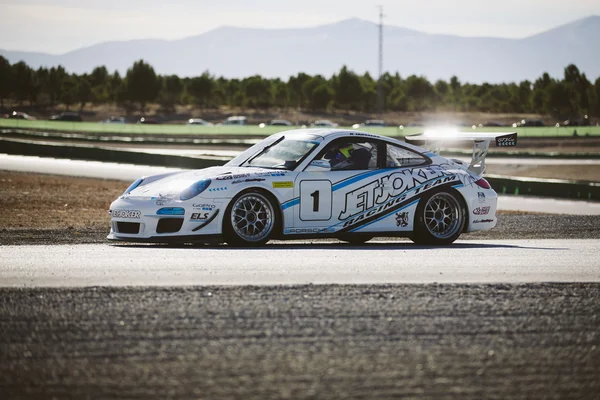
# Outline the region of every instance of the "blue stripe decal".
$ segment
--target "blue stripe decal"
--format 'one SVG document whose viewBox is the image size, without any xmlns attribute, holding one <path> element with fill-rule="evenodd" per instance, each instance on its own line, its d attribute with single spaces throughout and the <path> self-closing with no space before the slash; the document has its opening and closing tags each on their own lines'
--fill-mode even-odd
<svg viewBox="0 0 600 400">
<path fill-rule="evenodd" d="M 353 176 L 337 183 L 332 186 L 332 190 L 335 191 L 342 188 L 364 179 L 365 179 L 374 175 L 387 172 L 387 169 L 381 169 L 377 170 L 371 171 L 365 173 Z"/>
<path fill-rule="evenodd" d="M 299 204 L 300 202 L 300 198 L 298 197 L 299 198 L 292 199 L 282 204 L 282 210 L 292 207 Z"/>
<path fill-rule="evenodd" d="M 457 189 L 460 188 L 464 186 L 465 185 L 461 183 L 453 186 L 451 187 Z"/>
<path fill-rule="evenodd" d="M 354 232 L 359 230 L 365 227 L 377 222 L 390 216 L 390 214 L 397 212 L 406 208 L 410 207 L 419 202 L 420 199 L 416 199 L 416 200 L 406 205 L 405 206 L 386 214 L 379 218 L 373 221 L 366 224 L 360 226 L 351 230 L 350 231 L 350 232 Z"/>
<path fill-rule="evenodd" d="M 433 152 L 426 152 L 428 153 L 424 153 L 423 155 L 428 157 L 432 157 L 437 156 L 437 154 Z"/>
</svg>

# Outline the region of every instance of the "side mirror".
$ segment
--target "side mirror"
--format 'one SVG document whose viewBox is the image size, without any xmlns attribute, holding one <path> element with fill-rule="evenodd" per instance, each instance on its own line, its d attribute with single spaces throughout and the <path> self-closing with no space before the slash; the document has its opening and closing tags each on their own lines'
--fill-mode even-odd
<svg viewBox="0 0 600 400">
<path fill-rule="evenodd" d="M 331 167 L 329 162 L 325 160 L 314 160 L 305 168 L 305 172 L 326 172 L 331 170 Z"/>
</svg>

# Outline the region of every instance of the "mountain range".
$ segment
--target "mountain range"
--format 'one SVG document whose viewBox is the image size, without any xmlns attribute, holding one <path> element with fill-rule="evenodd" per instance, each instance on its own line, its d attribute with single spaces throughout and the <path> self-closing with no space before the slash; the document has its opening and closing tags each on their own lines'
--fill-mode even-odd
<svg viewBox="0 0 600 400">
<path fill-rule="evenodd" d="M 242 78 L 257 74 L 267 77 L 279 77 L 285 79 L 300 72 L 328 77 L 338 72 L 343 65 L 360 74 L 366 71 L 376 78 L 378 69 L 378 27 L 376 23 L 354 18 L 335 23 L 311 28 L 281 29 L 262 29 L 225 26 L 194 36 L 176 40 L 163 40 L 153 39 L 105 42 L 58 55 L 43 53 L 0 50 L 0 54 L 13 63 L 23 60 L 33 68 L 62 65 L 67 70 L 78 74 L 91 72 L 97 66 L 105 65 L 109 71 L 117 70 L 123 74 L 139 59 L 145 60 L 161 75 L 175 74 L 181 77 L 197 76 L 208 70 L 211 74 L 228 78 Z M 479 83 L 519 82 L 526 79 L 535 80 L 545 72 L 556 78 L 562 78 L 564 69 L 568 64 L 575 64 L 592 82 L 600 76 L 600 16 L 591 16 L 521 39 L 482 37 L 466 37 L 438 34 L 429 34 L 409 29 L 386 25 L 383 30 L 383 70 L 406 77 L 413 74 L 426 77 L 431 81 L 457 76 L 462 82 Z"/>
</svg>

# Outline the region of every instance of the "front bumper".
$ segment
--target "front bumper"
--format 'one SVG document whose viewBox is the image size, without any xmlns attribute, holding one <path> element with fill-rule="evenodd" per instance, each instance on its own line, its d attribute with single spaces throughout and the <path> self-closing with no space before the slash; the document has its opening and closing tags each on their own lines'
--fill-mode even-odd
<svg viewBox="0 0 600 400">
<path fill-rule="evenodd" d="M 222 214 L 221 209 L 222 203 L 216 202 L 212 199 L 198 198 L 185 202 L 179 201 L 172 201 L 167 204 L 160 203 L 151 198 L 119 198 L 111 204 L 109 212 L 111 216 L 109 240 L 161 243 L 170 242 L 203 242 L 205 236 L 210 241 L 221 234 Z M 174 214 L 165 213 L 166 208 L 170 211 L 177 210 Z"/>
</svg>

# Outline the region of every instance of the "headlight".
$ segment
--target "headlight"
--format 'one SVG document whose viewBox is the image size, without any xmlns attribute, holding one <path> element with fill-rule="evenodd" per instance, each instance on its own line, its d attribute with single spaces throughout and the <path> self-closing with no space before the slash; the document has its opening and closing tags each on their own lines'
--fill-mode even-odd
<svg viewBox="0 0 600 400">
<path fill-rule="evenodd" d="M 141 177 L 143 178 L 139 178 L 136 180 L 124 191 L 123 195 L 125 195 L 129 193 L 138 187 L 145 179 L 145 177 Z"/>
<path fill-rule="evenodd" d="M 211 183 L 211 179 L 205 179 L 207 180 L 202 180 L 195 183 L 183 191 L 180 195 L 180 200 L 188 200 L 198 195 L 208 188 Z"/>
</svg>

